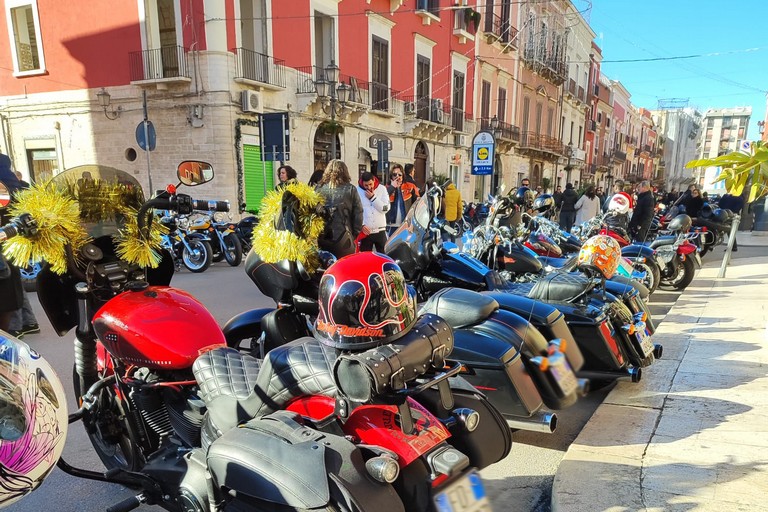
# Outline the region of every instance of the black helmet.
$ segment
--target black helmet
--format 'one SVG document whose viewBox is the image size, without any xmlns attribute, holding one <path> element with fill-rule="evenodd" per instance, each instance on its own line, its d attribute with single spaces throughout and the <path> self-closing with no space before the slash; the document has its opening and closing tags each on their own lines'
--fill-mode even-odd
<svg viewBox="0 0 768 512">
<path fill-rule="evenodd" d="M 719 223 L 727 223 L 731 222 L 732 218 L 732 211 L 725 209 L 721 209 L 717 208 L 719 209 L 715 209 L 712 215 L 714 220 Z"/>
<path fill-rule="evenodd" d="M 535 198 L 535 193 L 529 188 L 524 186 L 518 188 L 515 194 L 515 203 L 520 206 L 527 207 L 531 206 Z"/>
<path fill-rule="evenodd" d="M 319 284 L 319 313 L 314 326 L 315 336 L 321 343 L 343 350 L 366 350 L 373 347 L 390 343 L 408 332 L 416 321 L 416 305 L 415 290 L 407 284 L 401 269 L 390 257 L 373 252 L 361 252 L 341 258 L 326 270 Z"/>
<path fill-rule="evenodd" d="M 535 198 L 533 202 L 533 209 L 541 213 L 545 213 L 550 210 L 554 209 L 555 203 L 552 195 L 548 194 L 542 194 Z"/>
<path fill-rule="evenodd" d="M 670 221 L 668 225 L 668 229 L 673 231 L 686 232 L 689 230 L 692 224 L 692 218 L 685 214 L 679 214 Z"/>
</svg>

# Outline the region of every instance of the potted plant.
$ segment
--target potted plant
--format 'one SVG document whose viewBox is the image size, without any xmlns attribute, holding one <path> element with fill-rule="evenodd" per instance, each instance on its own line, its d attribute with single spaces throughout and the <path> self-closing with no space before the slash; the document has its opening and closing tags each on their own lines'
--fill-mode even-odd
<svg viewBox="0 0 768 512">
<path fill-rule="evenodd" d="M 477 11 L 470 7 L 464 8 L 465 21 L 465 25 L 470 33 L 476 33 L 479 28 L 481 19 L 481 13 Z"/>
</svg>

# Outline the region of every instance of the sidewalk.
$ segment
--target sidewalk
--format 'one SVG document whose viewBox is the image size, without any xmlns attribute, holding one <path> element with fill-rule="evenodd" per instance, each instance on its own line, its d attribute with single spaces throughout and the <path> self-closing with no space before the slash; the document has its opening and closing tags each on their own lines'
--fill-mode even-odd
<svg viewBox="0 0 768 512">
<path fill-rule="evenodd" d="M 643 371 L 643 380 L 637 384 L 622 382 L 609 394 L 566 453 L 555 477 L 552 493 L 552 512 L 635 511 L 751 511 L 768 509 L 768 342 L 768 237 L 739 233 L 738 245 L 767 246 L 764 256 L 731 260 L 726 279 L 716 279 L 720 261 L 707 263 L 658 328 L 653 338 L 664 345 L 663 358 Z"/>
</svg>

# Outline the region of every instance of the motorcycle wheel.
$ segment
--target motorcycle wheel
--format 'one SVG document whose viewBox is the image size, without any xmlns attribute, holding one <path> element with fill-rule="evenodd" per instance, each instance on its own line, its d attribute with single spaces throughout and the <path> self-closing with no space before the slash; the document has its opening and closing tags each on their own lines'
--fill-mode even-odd
<svg viewBox="0 0 768 512">
<path fill-rule="evenodd" d="M 224 257 L 229 265 L 235 267 L 241 263 L 243 255 L 243 250 L 239 239 L 233 232 L 224 237 L 224 246 L 223 251 Z"/>
<path fill-rule="evenodd" d="M 695 266 L 692 257 L 686 257 L 685 261 L 679 263 L 675 275 L 666 280 L 664 280 L 662 284 L 678 290 L 683 290 L 692 282 L 695 272 Z"/>
<path fill-rule="evenodd" d="M 643 284 L 649 289 L 649 293 L 651 294 L 658 288 L 661 278 L 661 273 L 657 264 L 653 263 L 649 263 L 647 262 L 633 262 L 633 268 L 646 274 Z"/>
<path fill-rule="evenodd" d="M 133 430 L 112 386 L 108 386 L 100 390 L 96 405 L 90 411 L 84 423 L 88 437 L 94 449 L 107 470 L 111 470 L 119 468 L 130 471 L 138 471 L 143 464 L 139 455 L 141 449 L 131 440 L 138 437 L 131 434 Z M 80 380 L 73 366 L 73 379 L 76 398 L 81 396 Z"/>
<path fill-rule="evenodd" d="M 210 266 L 212 258 L 212 249 L 210 245 L 207 241 L 196 239 L 191 239 L 187 241 L 192 249 L 191 253 L 185 246 L 182 251 L 182 260 L 185 267 L 193 273 L 200 273 L 205 271 Z"/>
</svg>

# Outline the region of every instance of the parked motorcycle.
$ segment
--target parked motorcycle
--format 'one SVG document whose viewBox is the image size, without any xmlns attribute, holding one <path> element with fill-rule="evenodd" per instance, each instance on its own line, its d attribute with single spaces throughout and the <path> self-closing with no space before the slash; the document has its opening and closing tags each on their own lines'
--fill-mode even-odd
<svg viewBox="0 0 768 512">
<path fill-rule="evenodd" d="M 188 512 L 223 510 L 331 510 L 346 511 L 485 510 L 489 506 L 476 470 L 505 457 L 512 441 L 498 414 L 475 389 L 448 380 L 460 373 L 461 366 L 447 358 L 454 342 L 451 330 L 439 318 L 427 315 L 417 321 L 392 344 L 356 352 L 340 351 L 309 337 L 273 349 L 262 361 L 229 348 L 213 317 L 189 294 L 166 286 L 174 273 L 168 259 L 157 253 L 160 234 L 146 215 L 153 207 L 185 214 L 209 204 L 224 211 L 226 203 L 195 200 L 172 189 L 145 203 L 139 185 L 131 175 L 113 169 L 88 166 L 97 193 L 88 198 L 74 195 L 76 201 L 90 205 L 55 227 L 44 215 L 19 215 L 10 227 L 0 228 L 0 241 L 10 237 L 17 255 L 31 248 L 43 252 L 47 263 L 39 275 L 39 297 L 44 310 L 60 336 L 75 327 L 74 386 L 81 407 L 68 418 L 70 423 L 81 421 L 107 472 L 74 468 L 59 458 L 58 467 L 74 476 L 120 484 L 136 490 L 138 494 L 110 509 L 126 511 L 145 503 Z M 181 162 L 178 178 L 188 186 L 212 180 L 213 168 L 202 162 Z M 84 173 L 78 167 L 57 175 L 53 183 L 68 192 Z M 17 209 L 34 212 L 36 188 L 18 198 Z M 57 236 L 35 238 L 35 229 L 54 231 Z M 374 371 L 369 361 L 388 365 Z M 63 194 L 60 202 L 72 204 L 72 199 Z"/>
<path fill-rule="evenodd" d="M 188 216 L 180 216 L 175 212 L 169 212 L 158 220 L 168 231 L 162 235 L 163 246 L 173 257 L 176 270 L 180 270 L 182 264 L 190 271 L 194 273 L 201 273 L 208 269 L 213 259 L 213 250 L 210 243 L 210 238 L 207 233 L 201 233 L 190 229 Z"/>
<path fill-rule="evenodd" d="M 235 231 L 236 227 L 234 223 L 230 222 L 213 212 L 208 212 L 203 215 L 198 215 L 190 221 L 188 228 L 190 232 L 195 232 L 207 234 L 212 251 L 212 262 L 219 262 L 224 258 L 230 266 L 237 266 L 241 263 L 243 256 L 243 249 L 239 238 Z"/>
<path fill-rule="evenodd" d="M 258 223 L 257 211 L 253 210 L 245 210 L 246 212 L 252 214 L 243 217 L 235 226 L 234 231 L 240 242 L 244 254 L 247 254 L 251 250 L 253 230 Z M 243 209 L 246 207 L 243 203 Z"/>
</svg>

